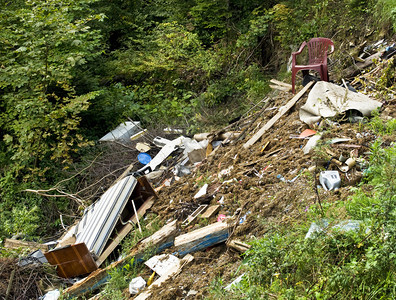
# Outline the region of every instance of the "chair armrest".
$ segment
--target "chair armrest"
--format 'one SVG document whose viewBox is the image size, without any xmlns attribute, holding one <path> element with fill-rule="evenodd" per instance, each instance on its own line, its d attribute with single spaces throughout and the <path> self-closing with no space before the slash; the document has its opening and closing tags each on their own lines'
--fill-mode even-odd
<svg viewBox="0 0 396 300">
<path fill-rule="evenodd" d="M 306 45 L 307 43 L 304 41 L 300 47 L 300 49 L 296 52 L 292 52 L 293 57 L 294 56 L 301 53 Z"/>
<path fill-rule="evenodd" d="M 334 51 L 334 44 L 330 44 L 330 51 L 326 54 L 328 55 L 332 54 Z"/>
</svg>

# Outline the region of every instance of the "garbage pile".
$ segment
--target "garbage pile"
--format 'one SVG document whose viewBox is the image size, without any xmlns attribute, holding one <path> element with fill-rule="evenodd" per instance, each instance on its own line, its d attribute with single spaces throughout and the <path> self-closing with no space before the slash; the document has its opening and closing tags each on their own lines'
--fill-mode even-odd
<svg viewBox="0 0 396 300">
<path fill-rule="evenodd" d="M 389 108 L 386 104 L 363 94 L 351 91 L 346 84 L 340 86 L 326 82 L 311 82 L 295 95 L 289 94 L 290 88 L 287 84 L 274 80 L 277 92 L 263 102 L 261 110 L 254 115 L 246 116 L 224 128 L 215 132 L 197 134 L 193 138 L 180 135 L 173 139 L 157 136 L 149 143 L 138 140 L 147 132 L 141 128 L 125 135 L 118 131 L 106 136 L 126 142 L 131 135 L 137 143 L 139 168 L 131 170 L 111 186 L 96 203 L 86 209 L 80 221 L 68 229 L 54 247 L 43 252 L 50 265 L 56 266 L 59 277 L 80 279 L 64 288 L 62 295 L 81 297 L 89 293 L 98 294 L 109 279 L 109 272 L 124 265 L 133 258 L 138 263 L 143 262 L 147 272 L 131 279 L 127 293 L 136 299 L 172 299 L 176 297 L 195 298 L 204 295 L 209 283 L 220 274 L 228 287 L 237 285 L 243 276 L 239 271 L 242 261 L 240 254 L 250 248 L 249 241 L 264 234 L 274 226 L 303 218 L 307 209 L 321 198 L 329 202 L 345 200 L 359 181 L 367 167 L 366 161 L 370 151 L 369 144 L 377 138 L 372 131 L 360 130 L 356 123 L 363 122 L 376 110 Z M 158 231 L 137 243 L 127 256 L 115 260 L 111 256 L 123 239 L 133 230 L 142 230 L 140 221 L 148 212 L 156 214 L 164 225 Z M 389 60 L 393 55 L 394 44 L 385 52 L 374 54 Z M 327 228 L 327 224 L 313 225 L 308 237 Z M 149 260 L 143 258 L 144 251 L 154 247 L 155 252 Z M 356 220 L 339 226 L 348 229 L 360 223 Z M 160 150 L 153 156 L 148 153 L 153 145 Z M 141 126 L 135 122 L 125 124 L 133 128 Z"/>
</svg>

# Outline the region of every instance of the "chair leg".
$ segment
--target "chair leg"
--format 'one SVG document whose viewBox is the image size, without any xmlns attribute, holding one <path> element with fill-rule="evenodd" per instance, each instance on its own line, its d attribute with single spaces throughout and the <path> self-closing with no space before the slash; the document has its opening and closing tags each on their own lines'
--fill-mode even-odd
<svg viewBox="0 0 396 300">
<path fill-rule="evenodd" d="M 296 74 L 296 70 L 292 69 L 292 93 L 295 94 L 295 82 Z"/>
</svg>

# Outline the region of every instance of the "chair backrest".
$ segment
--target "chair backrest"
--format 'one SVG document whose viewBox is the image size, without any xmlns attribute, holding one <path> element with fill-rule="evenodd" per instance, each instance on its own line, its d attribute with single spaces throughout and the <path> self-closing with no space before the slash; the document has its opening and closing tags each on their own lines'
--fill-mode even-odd
<svg viewBox="0 0 396 300">
<path fill-rule="evenodd" d="M 328 54 L 333 52 L 334 48 L 334 44 L 330 39 L 326 38 L 312 38 L 307 44 L 309 56 L 309 64 L 311 64 L 326 63 L 327 55 Z M 331 48 L 330 52 L 326 52 L 328 51 L 329 46 L 331 46 Z"/>
</svg>

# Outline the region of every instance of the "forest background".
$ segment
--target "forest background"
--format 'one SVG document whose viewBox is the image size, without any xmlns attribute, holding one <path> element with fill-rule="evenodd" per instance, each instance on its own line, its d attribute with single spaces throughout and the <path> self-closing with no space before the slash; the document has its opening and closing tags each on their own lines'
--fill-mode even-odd
<svg viewBox="0 0 396 300">
<path fill-rule="evenodd" d="M 262 100 L 269 91 L 268 80 L 273 77 L 288 80 L 287 65 L 291 52 L 297 50 L 302 41 L 318 36 L 328 37 L 335 41 L 337 51 L 332 57 L 332 68 L 335 78 L 347 66 L 353 63 L 353 58 L 348 54 L 351 42 L 356 45 L 366 39 L 376 40 L 396 32 L 396 6 L 394 0 L 316 0 L 288 1 L 204 0 L 189 1 L 175 0 L 131 1 L 73 0 L 11 1 L 1 0 L 0 23 L 0 216 L 0 240 L 18 234 L 32 240 L 54 233 L 60 226 L 59 215 L 75 215 L 79 209 L 92 200 L 63 194 L 55 196 L 60 191 L 75 191 L 83 178 L 81 173 L 103 149 L 97 145 L 98 138 L 122 122 L 130 119 L 141 122 L 144 127 L 176 126 L 192 133 L 223 125 L 244 113 L 251 107 Z M 25 192 L 26 189 L 50 189 L 51 198 Z M 72 176 L 73 180 L 61 181 Z"/>
</svg>

